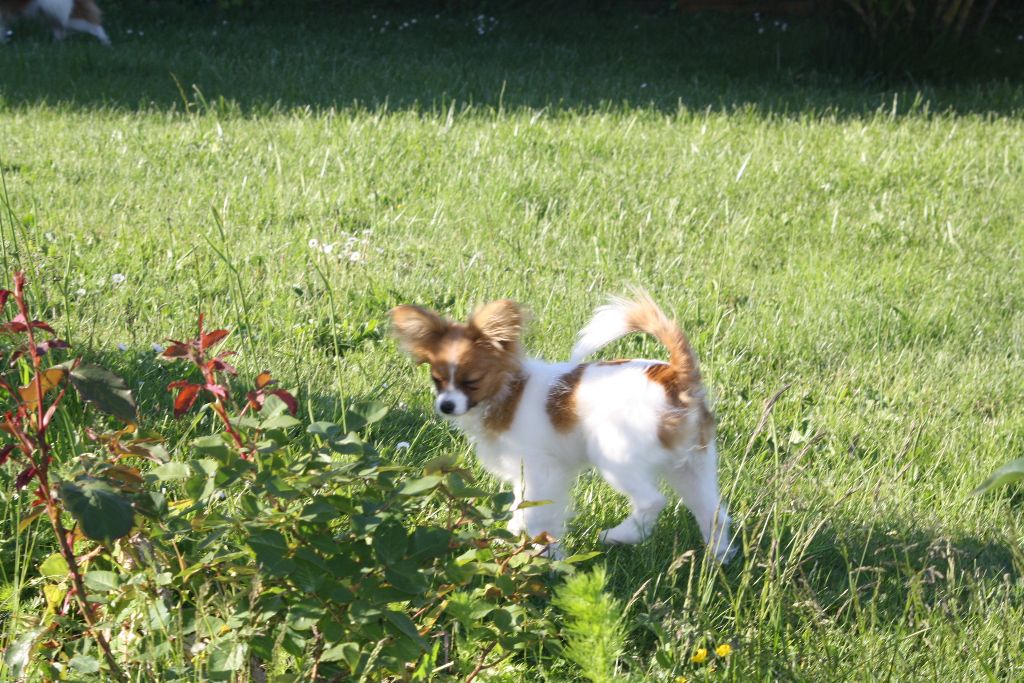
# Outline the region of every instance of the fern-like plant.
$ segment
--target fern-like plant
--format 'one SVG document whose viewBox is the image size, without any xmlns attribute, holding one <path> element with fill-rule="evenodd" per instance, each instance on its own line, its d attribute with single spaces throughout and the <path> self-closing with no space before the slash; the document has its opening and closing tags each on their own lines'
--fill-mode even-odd
<svg viewBox="0 0 1024 683">
<path fill-rule="evenodd" d="M 579 666 L 584 677 L 594 683 L 607 683 L 624 680 L 616 671 L 618 661 L 624 651 L 625 637 L 623 613 L 621 602 L 606 592 L 606 573 L 604 567 L 596 567 L 592 572 L 574 574 L 557 592 L 553 603 L 565 614 L 565 630 L 567 645 L 564 652 L 567 658 Z"/>
</svg>

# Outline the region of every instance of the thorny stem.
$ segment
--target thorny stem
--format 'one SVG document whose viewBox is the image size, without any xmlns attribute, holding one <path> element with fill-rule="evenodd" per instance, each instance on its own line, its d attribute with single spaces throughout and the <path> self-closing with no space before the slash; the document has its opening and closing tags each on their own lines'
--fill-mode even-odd
<svg viewBox="0 0 1024 683">
<path fill-rule="evenodd" d="M 249 449 L 245 444 L 241 436 L 231 423 L 230 418 L 224 405 L 220 397 L 216 397 L 212 405 L 214 411 L 218 416 L 224 425 L 226 431 L 233 439 L 239 451 L 250 459 L 254 457 L 255 449 Z M 215 371 L 204 364 L 202 371 L 206 382 L 211 385 L 218 384 Z"/>
<path fill-rule="evenodd" d="M 492 650 L 497 646 L 498 642 L 493 642 L 485 648 L 483 652 L 481 653 L 477 664 L 467 677 L 464 683 L 471 683 L 477 675 L 486 669 L 491 668 L 507 658 L 510 655 L 506 655 L 493 662 L 490 664 L 485 664 L 486 659 Z"/>
<path fill-rule="evenodd" d="M 114 678 L 125 683 L 128 681 L 116 660 L 105 637 L 96 627 L 97 618 L 94 609 L 87 599 L 87 593 L 84 582 L 74 551 L 60 517 L 60 512 L 54 500 L 48 477 L 48 467 L 50 460 L 50 447 L 46 439 L 44 393 L 41 371 L 41 360 L 36 348 L 32 324 L 24 297 L 24 273 L 15 273 L 15 300 L 20 313 L 25 322 L 29 353 L 32 363 L 37 396 L 36 448 L 41 456 L 33 465 L 36 469 L 35 476 L 39 482 L 43 501 L 62 555 L 66 563 L 74 585 L 76 598 L 89 631 L 96 640 L 103 652 Z M 23 446 L 28 443 L 26 435 L 19 433 Z M 32 462 L 31 454 L 26 452 L 28 459 Z M 23 431 L 18 427 L 17 432 Z"/>
</svg>

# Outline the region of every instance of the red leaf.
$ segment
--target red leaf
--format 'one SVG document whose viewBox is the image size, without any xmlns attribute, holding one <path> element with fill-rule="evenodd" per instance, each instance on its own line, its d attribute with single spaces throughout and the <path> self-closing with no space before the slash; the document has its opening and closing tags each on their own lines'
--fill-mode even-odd
<svg viewBox="0 0 1024 683">
<path fill-rule="evenodd" d="M 225 338 L 229 333 L 229 331 L 225 329 L 220 329 L 201 335 L 200 340 L 200 350 L 203 351 L 215 345 Z"/>
<path fill-rule="evenodd" d="M 275 383 L 271 378 L 271 373 L 268 371 L 264 371 L 259 374 L 256 379 L 256 389 L 262 389 L 270 384 Z"/>
<path fill-rule="evenodd" d="M 14 450 L 15 446 L 14 444 L 6 444 L 0 451 L 0 465 L 2 465 L 10 458 L 10 453 Z"/>
<path fill-rule="evenodd" d="M 262 391 L 258 392 L 247 392 L 248 405 L 254 410 L 260 410 L 265 400 L 265 396 Z"/>
<path fill-rule="evenodd" d="M 53 334 L 54 330 L 45 322 L 38 320 L 29 321 L 20 313 L 9 322 L 3 325 L 0 329 L 6 332 L 13 333 L 26 332 L 30 327 L 41 329 Z"/>
<path fill-rule="evenodd" d="M 5 306 L 8 299 L 12 293 L 11 291 L 4 289 L 0 289 L 0 310 Z"/>
<path fill-rule="evenodd" d="M 51 339 L 42 342 L 36 346 L 36 354 L 39 356 L 43 356 L 48 352 L 55 349 L 63 349 L 70 348 L 70 346 L 66 341 L 59 339 Z"/>
<path fill-rule="evenodd" d="M 169 391 L 186 386 L 193 384 L 187 380 L 175 380 L 168 384 L 167 389 Z"/>
<path fill-rule="evenodd" d="M 237 375 L 237 369 L 232 365 L 223 361 L 223 356 L 232 354 L 222 354 L 208 362 L 208 367 L 218 372 L 224 372 L 233 375 Z"/>
<path fill-rule="evenodd" d="M 15 483 L 15 488 L 19 490 L 25 487 L 32 478 L 36 474 L 37 470 L 35 466 L 30 466 L 23 470 L 17 477 Z"/>
<path fill-rule="evenodd" d="M 204 385 L 204 388 L 212 394 L 219 398 L 223 400 L 227 400 L 227 392 L 224 387 L 217 384 L 208 383 Z"/>
<path fill-rule="evenodd" d="M 44 433 L 56 411 L 58 405 L 58 401 L 56 401 L 50 405 L 48 409 L 44 415 L 42 426 L 40 433 Z"/>
<path fill-rule="evenodd" d="M 194 404 L 201 386 L 197 384 L 187 384 L 179 393 L 176 398 L 174 404 L 174 413 L 176 418 L 180 418 L 182 415 L 190 410 Z"/>
<path fill-rule="evenodd" d="M 167 340 L 172 343 L 160 354 L 164 358 L 178 358 L 187 356 L 189 352 L 189 348 L 187 344 L 174 340 Z"/>
<path fill-rule="evenodd" d="M 286 405 L 293 416 L 296 415 L 298 407 L 297 401 L 287 390 L 279 389 L 268 392 L 279 397 Z"/>
</svg>

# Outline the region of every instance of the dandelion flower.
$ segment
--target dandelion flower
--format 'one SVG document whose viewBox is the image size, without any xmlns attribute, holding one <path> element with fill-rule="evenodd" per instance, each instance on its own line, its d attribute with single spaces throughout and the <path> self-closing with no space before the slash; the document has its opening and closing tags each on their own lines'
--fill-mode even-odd
<svg viewBox="0 0 1024 683">
<path fill-rule="evenodd" d="M 707 648 L 700 647 L 702 648 L 697 648 L 691 658 L 691 662 L 697 664 L 701 664 L 708 660 L 708 652 Z"/>
<path fill-rule="evenodd" d="M 732 649 L 731 645 L 727 643 L 724 643 L 715 648 L 715 654 L 719 657 L 728 657 L 732 653 Z"/>
<path fill-rule="evenodd" d="M 313 238 L 308 241 L 308 247 L 311 249 L 318 249 L 319 247 L 319 240 Z"/>
</svg>

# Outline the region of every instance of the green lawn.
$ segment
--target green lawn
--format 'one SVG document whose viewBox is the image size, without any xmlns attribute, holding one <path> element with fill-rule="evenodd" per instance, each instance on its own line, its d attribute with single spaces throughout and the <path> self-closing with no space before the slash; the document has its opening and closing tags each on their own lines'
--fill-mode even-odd
<svg viewBox="0 0 1024 683">
<path fill-rule="evenodd" d="M 687 330 L 701 358 L 718 415 L 722 482 L 744 541 L 744 556 L 721 572 L 702 564 L 698 528 L 682 506 L 667 509 L 652 540 L 604 554 L 613 592 L 628 604 L 629 652 L 622 665 L 640 680 L 1012 680 L 1024 677 L 1023 520 L 1020 493 L 970 494 L 993 468 L 1024 453 L 1024 121 L 1024 86 L 1008 78 L 895 86 L 811 66 L 824 45 L 813 24 L 772 25 L 644 15 L 536 21 L 499 14 L 480 37 L 474 15 L 416 14 L 249 15 L 136 11 L 109 14 L 110 50 L 79 36 L 59 46 L 27 23 L 0 53 L 0 163 L 5 189 L 0 208 L 4 271 L 28 270 L 35 300 L 79 352 L 123 374 L 136 390 L 146 425 L 180 436 L 164 387 L 174 373 L 151 362 L 153 344 L 191 334 L 198 313 L 233 329 L 242 373 L 272 368 L 314 419 L 332 419 L 342 399 L 375 397 L 394 407 L 376 439 L 414 442 L 399 458 L 417 464 L 446 451 L 472 459 L 465 440 L 430 414 L 430 381 L 382 332 L 389 307 L 417 302 L 459 317 L 489 298 L 515 297 L 533 312 L 525 347 L 534 355 L 562 360 L 593 307 L 633 283 L 644 285 Z M 597 532 L 625 515 L 625 503 L 596 479 L 583 479 L 570 547 L 581 552 L 597 547 Z M 4 645 L 12 635 L 13 469 L 0 473 Z M 570 667 L 533 668 L 512 660 L 483 680 L 572 680 Z M 695 645 L 732 642 L 727 669 L 688 663 Z M 609 355 L 659 355 L 657 344 L 639 337 L 621 342 Z M 998 46 L 1019 61 L 1024 44 L 1011 39 Z M 761 425 L 765 401 L 785 388 Z"/>
</svg>

